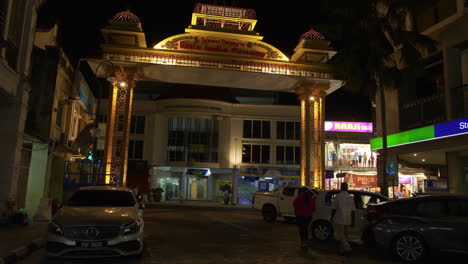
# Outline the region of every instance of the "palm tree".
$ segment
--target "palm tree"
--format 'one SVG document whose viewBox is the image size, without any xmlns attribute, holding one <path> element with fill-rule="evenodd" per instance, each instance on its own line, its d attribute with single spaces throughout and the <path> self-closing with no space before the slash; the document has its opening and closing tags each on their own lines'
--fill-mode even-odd
<svg viewBox="0 0 468 264">
<path fill-rule="evenodd" d="M 395 88 L 409 78 L 415 78 L 423 73 L 423 58 L 435 49 L 435 41 L 413 30 L 407 30 L 406 23 L 411 14 L 418 14 L 437 0 L 354 0 L 350 1 L 334 0 L 322 0 L 321 5 L 321 22 L 318 26 L 319 31 L 325 35 L 338 53 L 332 60 L 332 64 L 336 73 L 346 82 L 346 88 L 355 91 L 359 91 L 369 95 L 373 102 L 376 94 L 379 90 L 383 147 L 382 152 L 383 164 L 387 164 L 387 133 L 385 87 Z M 382 193 L 388 196 L 388 189 L 386 169 L 383 169 L 383 176 Z"/>
</svg>

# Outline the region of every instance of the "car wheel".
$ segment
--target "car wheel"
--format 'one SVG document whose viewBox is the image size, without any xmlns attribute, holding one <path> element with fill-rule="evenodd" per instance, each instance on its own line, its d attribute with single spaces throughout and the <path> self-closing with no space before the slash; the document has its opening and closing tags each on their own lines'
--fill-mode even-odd
<svg viewBox="0 0 468 264">
<path fill-rule="evenodd" d="M 406 262 L 413 262 L 411 263 L 417 262 L 423 259 L 427 253 L 427 248 L 422 237 L 416 234 L 409 233 L 405 233 L 398 236 L 394 241 L 393 248 L 393 252 L 402 260 Z"/>
<path fill-rule="evenodd" d="M 319 240 L 325 240 L 329 239 L 332 235 L 333 234 L 333 230 L 330 223 L 329 223 L 325 221 L 318 221 L 312 225 L 312 231 L 313 237 Z"/>
<path fill-rule="evenodd" d="M 277 215 L 275 207 L 271 205 L 264 205 L 262 209 L 262 213 L 263 219 L 267 222 L 274 222 L 276 219 Z"/>
</svg>

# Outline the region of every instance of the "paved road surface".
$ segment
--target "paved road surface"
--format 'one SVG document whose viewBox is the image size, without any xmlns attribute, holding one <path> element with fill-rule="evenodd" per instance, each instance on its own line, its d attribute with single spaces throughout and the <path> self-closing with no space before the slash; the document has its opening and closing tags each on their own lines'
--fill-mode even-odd
<svg viewBox="0 0 468 264">
<path fill-rule="evenodd" d="M 396 263 L 380 251 L 362 246 L 355 245 L 353 255 L 350 259 L 338 256 L 335 241 L 329 241 L 325 243 L 313 242 L 309 251 L 305 252 L 299 249 L 297 226 L 293 224 L 280 221 L 273 224 L 263 222 L 258 212 L 250 208 L 217 206 L 162 204 L 152 208 L 145 209 L 145 250 L 141 257 L 125 258 L 73 260 L 52 260 L 47 258 L 44 250 L 40 250 L 19 263 L 25 264 L 62 263 L 100 263 L 159 264 L 269 264 L 354 263 L 367 264 L 382 263 Z"/>
</svg>

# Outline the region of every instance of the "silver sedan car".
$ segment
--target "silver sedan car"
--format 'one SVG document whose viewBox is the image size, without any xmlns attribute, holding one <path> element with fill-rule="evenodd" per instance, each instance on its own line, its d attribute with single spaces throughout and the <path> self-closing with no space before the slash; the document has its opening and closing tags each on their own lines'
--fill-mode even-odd
<svg viewBox="0 0 468 264">
<path fill-rule="evenodd" d="M 119 256 L 138 255 L 142 253 L 143 247 L 143 232 L 144 228 L 143 215 L 143 205 L 138 202 L 131 190 L 125 187 L 96 186 L 92 187 L 84 187 L 77 190 L 55 215 L 49 226 L 46 249 L 50 257 L 100 257 Z"/>
</svg>

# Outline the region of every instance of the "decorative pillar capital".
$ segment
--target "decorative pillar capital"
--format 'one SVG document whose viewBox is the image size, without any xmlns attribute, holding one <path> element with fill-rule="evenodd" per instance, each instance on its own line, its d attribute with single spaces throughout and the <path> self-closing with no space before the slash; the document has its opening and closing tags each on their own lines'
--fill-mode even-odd
<svg viewBox="0 0 468 264">
<path fill-rule="evenodd" d="M 303 100 L 308 99 L 312 101 L 315 99 L 313 97 L 323 98 L 327 95 L 326 90 L 327 88 L 317 82 L 302 82 L 297 85 L 295 92 L 298 96 L 300 100 Z"/>
</svg>

